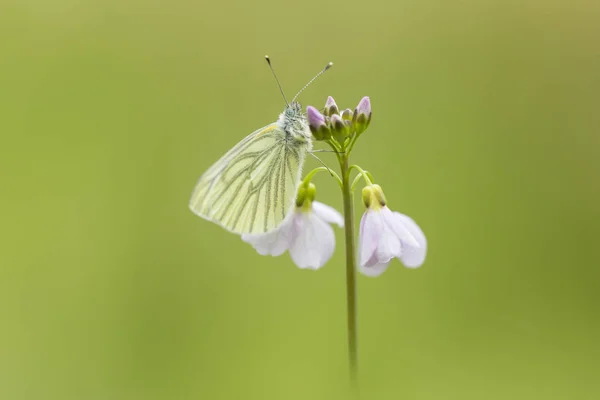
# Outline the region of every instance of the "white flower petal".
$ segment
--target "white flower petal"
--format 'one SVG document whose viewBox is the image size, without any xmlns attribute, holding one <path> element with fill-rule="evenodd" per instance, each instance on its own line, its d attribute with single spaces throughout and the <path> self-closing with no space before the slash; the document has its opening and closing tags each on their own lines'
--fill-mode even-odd
<svg viewBox="0 0 600 400">
<path fill-rule="evenodd" d="M 363 215 L 361 219 L 359 239 L 359 265 L 366 265 L 373 255 L 377 248 L 383 229 L 383 223 L 379 211 L 375 211 L 368 209 Z"/>
<path fill-rule="evenodd" d="M 370 277 L 377 277 L 381 275 L 388 267 L 389 263 L 378 263 L 371 266 L 362 266 L 362 264 L 359 268 L 359 271 L 364 275 Z"/>
<path fill-rule="evenodd" d="M 295 239 L 295 236 L 293 228 L 293 222 L 296 217 L 296 214 L 285 220 L 279 227 L 272 231 L 261 234 L 242 234 L 242 240 L 252 245 L 260 255 L 265 255 L 278 256 L 284 253 L 293 243 Z"/>
<path fill-rule="evenodd" d="M 295 264 L 300 268 L 304 268 L 317 269 L 323 266 L 332 256 L 335 246 L 335 238 L 333 230 L 329 224 L 322 220 L 315 213 L 306 213 L 300 218 L 298 218 L 296 227 L 299 234 L 294 243 L 289 249 L 290 255 Z"/>
<path fill-rule="evenodd" d="M 262 234 L 255 235 L 243 234 L 241 239 L 250 244 L 262 255 L 268 255 L 277 256 L 288 250 L 293 261 L 298 267 L 303 268 L 317 269 L 323 266 L 332 256 L 335 248 L 335 236 L 332 228 L 328 223 L 335 223 L 343 226 L 343 217 L 334 209 L 319 202 L 313 202 L 311 210 L 304 210 L 296 207 L 286 218 L 279 227 L 272 231 Z"/>
<path fill-rule="evenodd" d="M 416 268 L 422 265 L 426 257 L 427 245 L 426 237 L 418 225 L 409 217 L 394 211 L 394 216 L 398 222 L 402 224 L 407 231 L 413 236 L 418 243 L 418 248 L 407 243 L 403 243 L 403 250 L 400 259 L 405 266 L 411 268 Z"/>
<path fill-rule="evenodd" d="M 359 264 L 366 267 L 371 267 L 376 265 L 377 263 L 378 265 L 378 260 L 376 252 L 374 252 L 369 260 L 367 260 L 365 264 Z"/>
<path fill-rule="evenodd" d="M 389 261 L 395 257 L 400 256 L 402 247 L 400 239 L 396 235 L 390 228 L 387 224 L 383 224 L 383 231 L 380 238 L 377 248 L 374 254 L 378 263 L 389 263 Z"/>
<path fill-rule="evenodd" d="M 313 201 L 312 205 L 314 213 L 321 219 L 326 222 L 333 224 L 337 224 L 340 228 L 344 226 L 344 220 L 342 215 L 338 211 L 331 207 L 322 203 L 315 201 Z"/>
<path fill-rule="evenodd" d="M 381 213 L 382 217 L 386 224 L 397 236 L 402 242 L 411 246 L 415 247 L 419 247 L 419 243 L 409 230 L 407 230 L 402 222 L 398 220 L 392 211 L 386 206 L 382 208 Z"/>
<path fill-rule="evenodd" d="M 336 243 L 335 236 L 332 226 L 323 220 L 319 219 L 315 214 L 314 218 L 315 236 L 318 246 L 320 258 L 317 268 L 319 268 L 325 264 L 332 256 L 334 252 Z"/>
</svg>

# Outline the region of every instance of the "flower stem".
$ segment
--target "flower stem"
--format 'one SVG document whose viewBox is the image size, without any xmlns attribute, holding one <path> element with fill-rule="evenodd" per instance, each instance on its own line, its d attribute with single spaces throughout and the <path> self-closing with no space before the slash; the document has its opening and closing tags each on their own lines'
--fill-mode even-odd
<svg viewBox="0 0 600 400">
<path fill-rule="evenodd" d="M 346 279 L 347 313 L 348 345 L 349 355 L 350 378 L 354 386 L 357 382 L 357 318 L 356 279 L 356 258 L 353 213 L 353 201 L 350 177 L 350 170 L 348 160 L 348 153 L 341 154 L 339 158 L 342 175 L 342 186 L 344 210 L 345 248 L 346 246 Z"/>
<path fill-rule="evenodd" d="M 308 173 L 305 177 L 302 182 L 302 185 L 307 186 L 310 182 L 313 177 L 316 173 L 321 172 L 327 171 L 327 172 L 331 173 L 332 177 L 337 181 L 341 189 L 342 188 L 342 182 L 338 175 L 327 167 L 317 167 Z"/>
</svg>

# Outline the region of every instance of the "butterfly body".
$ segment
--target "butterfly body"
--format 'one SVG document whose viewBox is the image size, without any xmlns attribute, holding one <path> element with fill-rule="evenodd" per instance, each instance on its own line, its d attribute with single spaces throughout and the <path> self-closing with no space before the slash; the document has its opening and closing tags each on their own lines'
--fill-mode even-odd
<svg viewBox="0 0 600 400">
<path fill-rule="evenodd" d="M 287 141 L 290 142 L 307 143 L 312 146 L 312 136 L 306 118 L 302 112 L 300 103 L 294 102 L 289 105 L 279 117 L 277 123 L 286 134 Z"/>
<path fill-rule="evenodd" d="M 282 222 L 294 203 L 297 186 L 300 180 L 306 153 L 312 150 L 312 136 L 306 119 L 299 103 L 291 102 L 280 115 L 277 121 L 254 132 L 245 138 L 216 162 L 200 177 L 190 200 L 190 209 L 199 216 L 216 223 L 230 231 L 239 234 L 260 234 L 274 229 Z"/>
</svg>

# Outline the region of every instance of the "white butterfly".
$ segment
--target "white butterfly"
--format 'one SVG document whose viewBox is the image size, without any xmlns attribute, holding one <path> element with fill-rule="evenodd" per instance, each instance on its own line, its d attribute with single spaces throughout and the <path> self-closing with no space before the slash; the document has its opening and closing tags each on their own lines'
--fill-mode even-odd
<svg viewBox="0 0 600 400">
<path fill-rule="evenodd" d="M 297 187 L 299 183 L 306 154 L 312 150 L 312 136 L 305 116 L 300 105 L 295 100 L 300 92 L 333 64 L 329 64 L 303 88 L 286 107 L 277 121 L 254 132 L 245 138 L 223 156 L 200 177 L 190 200 L 189 207 L 196 215 L 216 223 L 230 231 L 239 234 L 259 234 L 273 230 L 281 223 L 294 205 Z"/>
</svg>

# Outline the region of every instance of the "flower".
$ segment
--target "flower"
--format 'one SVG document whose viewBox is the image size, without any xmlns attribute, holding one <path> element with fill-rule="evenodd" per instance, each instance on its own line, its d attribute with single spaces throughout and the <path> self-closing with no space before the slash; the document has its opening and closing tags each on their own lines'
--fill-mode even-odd
<svg viewBox="0 0 600 400">
<path fill-rule="evenodd" d="M 261 234 L 244 234 L 241 239 L 250 244 L 262 255 L 278 256 L 288 250 L 293 261 L 299 268 L 319 269 L 330 259 L 333 254 L 335 246 L 335 238 L 333 230 L 329 224 L 336 224 L 343 228 L 343 219 L 340 213 L 331 207 L 319 202 L 306 199 L 302 205 L 296 207 L 286 218 L 279 227 L 272 231 Z"/>
<path fill-rule="evenodd" d="M 387 268 L 392 258 L 398 258 L 407 268 L 416 268 L 422 265 L 425 259 L 427 247 L 426 239 L 421 229 L 410 217 L 390 210 L 386 205 L 385 198 L 379 185 L 371 185 L 363 188 L 363 199 L 367 208 L 361 220 L 359 238 L 359 270 L 365 275 L 372 277 L 380 276 Z"/>
<path fill-rule="evenodd" d="M 370 97 L 366 96 L 362 98 L 354 112 L 355 124 L 357 134 L 360 134 L 366 130 L 370 124 L 372 112 L 371 110 Z"/>
</svg>

